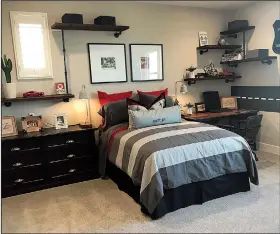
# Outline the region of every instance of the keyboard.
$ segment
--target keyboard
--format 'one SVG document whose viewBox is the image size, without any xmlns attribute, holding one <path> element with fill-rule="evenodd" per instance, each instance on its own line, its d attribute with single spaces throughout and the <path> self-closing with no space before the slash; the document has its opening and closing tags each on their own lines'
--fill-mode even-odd
<svg viewBox="0 0 280 234">
<path fill-rule="evenodd" d="M 209 110 L 209 112 L 214 113 L 228 112 L 232 112 L 234 110 L 226 108 L 220 108 L 222 109 Z"/>
</svg>

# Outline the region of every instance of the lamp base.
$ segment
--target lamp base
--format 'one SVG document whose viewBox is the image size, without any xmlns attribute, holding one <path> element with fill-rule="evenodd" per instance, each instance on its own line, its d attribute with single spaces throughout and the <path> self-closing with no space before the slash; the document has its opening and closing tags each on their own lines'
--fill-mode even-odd
<svg viewBox="0 0 280 234">
<path fill-rule="evenodd" d="M 91 129 L 92 128 L 92 124 L 87 123 L 89 124 L 85 123 L 80 123 L 79 126 L 83 129 Z"/>
</svg>

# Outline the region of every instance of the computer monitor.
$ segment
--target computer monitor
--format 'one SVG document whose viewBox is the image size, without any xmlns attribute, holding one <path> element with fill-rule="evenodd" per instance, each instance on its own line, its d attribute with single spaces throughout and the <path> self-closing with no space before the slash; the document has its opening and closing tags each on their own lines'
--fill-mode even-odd
<svg viewBox="0 0 280 234">
<path fill-rule="evenodd" d="M 204 101 L 205 105 L 206 111 L 216 110 L 221 109 L 221 104 L 219 95 L 218 91 L 206 91 L 208 92 L 203 92 Z"/>
</svg>

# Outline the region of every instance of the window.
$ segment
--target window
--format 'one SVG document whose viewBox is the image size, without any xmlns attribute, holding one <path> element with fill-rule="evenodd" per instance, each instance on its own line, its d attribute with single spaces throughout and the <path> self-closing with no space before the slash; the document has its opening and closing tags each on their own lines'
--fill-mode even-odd
<svg viewBox="0 0 280 234">
<path fill-rule="evenodd" d="M 18 79 L 34 79 L 53 78 L 52 69 L 50 47 L 49 37 L 49 33 L 47 17 L 47 13 L 23 12 L 10 12 L 11 23 L 13 38 L 14 47 L 17 69 L 17 73 Z"/>
</svg>

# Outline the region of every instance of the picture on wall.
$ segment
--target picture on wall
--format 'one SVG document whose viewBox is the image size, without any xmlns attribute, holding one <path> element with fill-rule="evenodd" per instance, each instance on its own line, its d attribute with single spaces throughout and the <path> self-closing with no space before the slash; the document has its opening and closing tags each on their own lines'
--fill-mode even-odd
<svg viewBox="0 0 280 234">
<path fill-rule="evenodd" d="M 132 82 L 156 81 L 161 81 L 164 79 L 163 70 L 163 44 L 130 44 L 130 54 L 131 76 Z"/>
<path fill-rule="evenodd" d="M 88 43 L 89 66 L 90 72 L 90 78 L 91 84 L 110 83 L 127 82 L 126 59 L 125 44 L 119 44 L 97 43 Z"/>
</svg>

